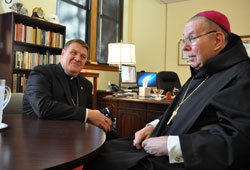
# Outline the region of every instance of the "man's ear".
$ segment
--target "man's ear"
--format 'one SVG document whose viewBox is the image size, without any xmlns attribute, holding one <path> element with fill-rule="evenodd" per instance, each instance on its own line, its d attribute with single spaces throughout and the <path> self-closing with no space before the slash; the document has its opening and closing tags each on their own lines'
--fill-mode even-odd
<svg viewBox="0 0 250 170">
<path fill-rule="evenodd" d="M 225 35 L 221 32 L 219 31 L 215 33 L 216 35 L 215 39 L 216 37 L 216 42 L 214 50 L 216 51 L 219 50 L 223 49 L 226 43 L 225 44 L 226 39 L 225 41 Z"/>
<path fill-rule="evenodd" d="M 65 51 L 63 48 L 62 50 L 60 59 L 62 59 L 64 55 Z"/>
<path fill-rule="evenodd" d="M 63 56 L 65 52 L 65 50 L 63 48 L 61 54 Z"/>
</svg>

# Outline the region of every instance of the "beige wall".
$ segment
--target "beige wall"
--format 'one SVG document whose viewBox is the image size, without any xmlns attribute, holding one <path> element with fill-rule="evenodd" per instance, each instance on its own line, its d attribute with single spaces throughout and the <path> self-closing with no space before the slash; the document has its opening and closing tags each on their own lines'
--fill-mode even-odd
<svg viewBox="0 0 250 170">
<path fill-rule="evenodd" d="M 165 4 L 160 0 L 129 0 L 130 4 L 130 7 L 132 7 L 133 17 L 129 23 L 131 28 L 127 35 L 132 36 L 131 41 L 136 43 L 136 57 L 137 61 L 136 65 L 139 70 L 144 69 L 147 71 L 155 71 L 168 70 L 177 72 L 181 80 L 182 84 L 190 77 L 189 66 L 182 66 L 178 65 L 178 42 L 182 37 L 184 27 L 189 18 L 201 11 L 208 10 L 217 10 L 227 15 L 231 25 L 232 32 L 233 32 L 239 35 L 250 35 L 250 29 L 248 29 L 250 25 L 250 12 L 248 9 L 250 5 L 250 1 L 248 0 L 189 0 L 181 2 Z"/>
<path fill-rule="evenodd" d="M 124 9 L 125 9 L 124 20 L 123 42 L 134 43 L 136 46 L 136 61 L 137 71 L 143 70 L 148 71 L 153 71 L 157 72 L 163 70 L 169 70 L 177 72 L 183 84 L 190 75 L 188 66 L 178 66 L 178 42 L 182 35 L 184 26 L 188 19 L 200 11 L 213 9 L 220 11 L 228 16 L 229 20 L 231 23 L 232 32 L 241 35 L 250 35 L 250 24 L 249 20 L 250 16 L 249 5 L 250 7 L 250 0 L 189 0 L 181 2 L 166 4 L 163 3 L 159 0 L 125 0 Z M 55 13 L 55 0 L 32 1 L 28 0 L 20 0 L 29 11 L 30 16 L 34 7 L 43 7 L 46 17 L 51 13 Z M 101 73 L 98 80 L 98 89 L 106 89 L 108 82 L 114 83 L 118 83 L 118 72 L 96 71 L 92 71 Z"/>
<path fill-rule="evenodd" d="M 154 0 L 130 0 L 130 3 L 132 3 L 132 11 L 133 15 L 130 22 L 129 21 L 130 27 L 130 32 L 127 34 L 131 36 L 130 42 L 136 44 L 136 61 L 137 71 L 145 70 L 146 71 L 154 71 L 158 72 L 159 71 L 164 70 L 165 58 L 165 47 L 166 49 L 165 40 L 165 34 L 166 26 L 165 22 L 166 18 L 165 11 L 166 13 L 166 6 Z"/>
<path fill-rule="evenodd" d="M 23 3 L 23 7 L 27 9 L 28 9 L 28 15 L 31 16 L 32 14 L 32 12 L 33 8 L 37 7 L 41 7 L 43 10 L 45 14 L 45 18 L 46 18 L 50 15 L 48 14 L 54 14 L 56 9 L 56 0 L 19 0 L 19 2 Z M 0 13 L 4 12 L 3 11 L 1 7 L 0 9 Z M 1 3 L 2 5 L 2 0 Z"/>
<path fill-rule="evenodd" d="M 167 33 L 166 40 L 167 38 L 166 61 L 166 66 L 167 70 L 173 70 L 177 72 L 181 79 L 182 85 L 190 75 L 188 66 L 178 66 L 177 61 L 178 51 L 177 47 L 178 41 L 182 36 L 184 26 L 188 19 L 197 13 L 201 11 L 208 10 L 217 10 L 225 14 L 228 18 L 231 24 L 231 28 L 232 32 L 241 35 L 250 35 L 250 9 L 249 11 L 250 4 L 250 0 L 190 0 L 182 2 L 176 3 L 172 3 L 167 5 Z"/>
</svg>

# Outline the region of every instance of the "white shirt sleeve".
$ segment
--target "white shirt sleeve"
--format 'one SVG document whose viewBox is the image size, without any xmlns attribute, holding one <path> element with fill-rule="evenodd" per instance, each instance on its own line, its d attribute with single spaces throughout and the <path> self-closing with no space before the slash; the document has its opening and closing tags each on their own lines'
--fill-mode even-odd
<svg viewBox="0 0 250 170">
<path fill-rule="evenodd" d="M 179 138 L 179 136 L 168 136 L 168 141 L 167 145 L 169 156 L 169 162 L 172 163 L 183 163 L 184 161 L 181 148 Z M 155 127 L 156 127 L 159 122 L 159 119 L 156 119 L 154 120 L 147 124 L 147 125 L 151 125 Z"/>
<path fill-rule="evenodd" d="M 181 148 L 179 138 L 179 136 L 168 136 L 168 141 L 167 145 L 169 156 L 169 160 L 170 164 L 173 163 L 183 163 L 184 161 Z"/>
<path fill-rule="evenodd" d="M 86 111 L 85 118 L 84 122 L 86 122 L 88 117 L 88 109 L 86 107 Z"/>
<path fill-rule="evenodd" d="M 156 119 L 154 120 L 147 124 L 147 125 L 151 125 L 155 127 L 154 128 L 156 127 L 159 122 L 159 119 Z"/>
</svg>

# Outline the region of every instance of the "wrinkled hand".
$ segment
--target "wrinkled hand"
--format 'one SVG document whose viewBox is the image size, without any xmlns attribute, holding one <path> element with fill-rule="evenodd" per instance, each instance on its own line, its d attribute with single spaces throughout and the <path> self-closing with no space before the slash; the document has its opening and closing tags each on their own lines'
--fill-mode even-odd
<svg viewBox="0 0 250 170">
<path fill-rule="evenodd" d="M 141 149 L 141 142 L 144 140 L 149 138 L 152 133 L 154 129 L 154 126 L 150 125 L 149 125 L 147 126 L 146 126 L 142 129 L 138 131 L 135 133 L 135 137 L 133 143 L 133 144 L 137 149 Z"/>
<path fill-rule="evenodd" d="M 110 131 L 110 128 L 112 124 L 112 121 L 101 113 L 99 110 L 94 110 L 88 109 L 88 116 L 87 121 L 88 121 L 98 127 L 102 129 L 106 132 Z"/>
<path fill-rule="evenodd" d="M 160 137 L 155 137 L 147 139 L 143 141 L 142 146 L 147 153 L 157 156 L 164 156 L 168 155 L 168 151 L 167 147 L 168 137 L 166 136 L 162 136 Z"/>
</svg>

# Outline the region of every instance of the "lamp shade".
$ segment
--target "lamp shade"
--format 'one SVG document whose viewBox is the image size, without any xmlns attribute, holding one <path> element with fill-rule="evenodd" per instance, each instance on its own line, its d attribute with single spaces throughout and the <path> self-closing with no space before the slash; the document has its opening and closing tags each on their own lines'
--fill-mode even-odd
<svg viewBox="0 0 250 170">
<path fill-rule="evenodd" d="M 120 42 L 122 43 L 109 43 L 108 46 L 108 64 L 120 64 L 118 65 L 125 64 L 134 64 L 136 63 L 135 54 L 135 45 L 133 44 L 128 44 L 124 43 Z"/>
</svg>

